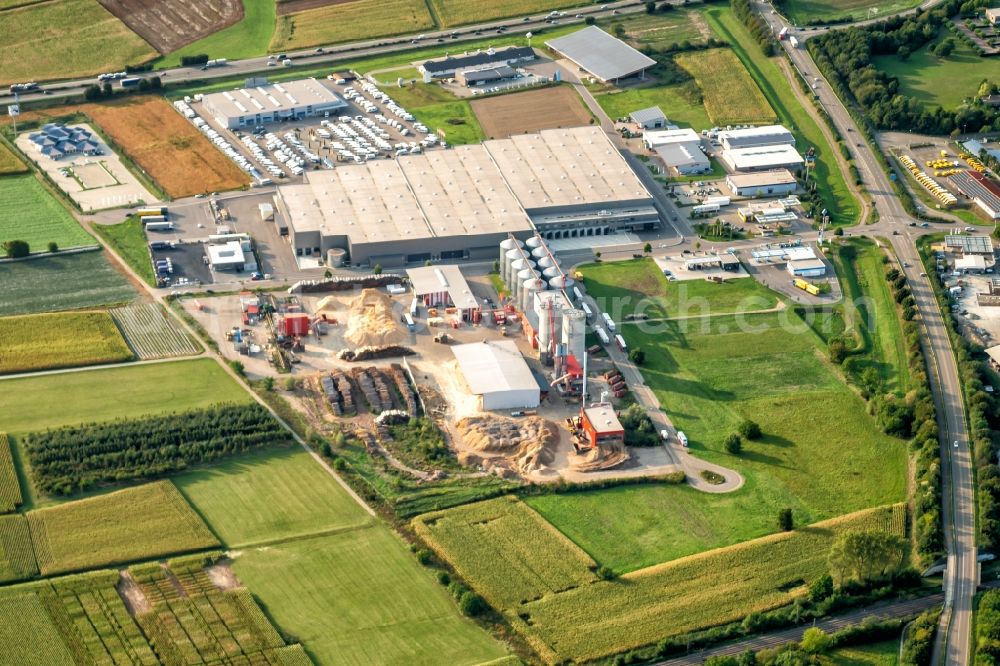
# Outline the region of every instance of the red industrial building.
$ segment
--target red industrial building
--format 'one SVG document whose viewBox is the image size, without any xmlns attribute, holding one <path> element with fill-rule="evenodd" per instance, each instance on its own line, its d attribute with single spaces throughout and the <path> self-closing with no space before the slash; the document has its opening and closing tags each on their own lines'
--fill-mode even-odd
<svg viewBox="0 0 1000 666">
<path fill-rule="evenodd" d="M 581 427 L 592 448 L 611 445 L 624 445 L 625 431 L 612 406 L 607 403 L 581 409 Z"/>
<path fill-rule="evenodd" d="M 294 337 L 303 337 L 308 335 L 310 327 L 310 318 L 308 314 L 304 313 L 289 313 L 284 315 L 282 326 L 282 331 L 285 336 Z"/>
</svg>

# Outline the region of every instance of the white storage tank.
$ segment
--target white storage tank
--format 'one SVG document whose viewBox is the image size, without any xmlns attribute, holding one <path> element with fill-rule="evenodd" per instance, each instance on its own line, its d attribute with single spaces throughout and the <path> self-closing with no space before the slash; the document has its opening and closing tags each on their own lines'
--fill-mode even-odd
<svg viewBox="0 0 1000 666">
<path fill-rule="evenodd" d="M 529 238 L 524 244 L 528 247 L 534 249 L 544 244 L 542 239 L 537 235 Z"/>
<path fill-rule="evenodd" d="M 573 355 L 581 364 L 586 347 L 585 337 L 586 335 L 586 318 L 585 313 L 581 310 L 573 309 L 563 311 L 562 332 L 562 343 L 566 346 L 568 354 Z"/>
<path fill-rule="evenodd" d="M 549 286 L 553 289 L 565 289 L 569 288 L 574 284 L 574 280 L 564 275 L 559 275 L 549 279 Z"/>
<path fill-rule="evenodd" d="M 551 255 L 548 255 L 543 257 L 538 260 L 538 267 L 546 268 L 558 265 L 558 261 Z"/>
<path fill-rule="evenodd" d="M 502 277 L 504 274 L 504 270 L 507 254 L 511 250 L 521 248 L 524 246 L 523 242 L 515 238 L 508 238 L 500 243 L 500 273 Z"/>
<path fill-rule="evenodd" d="M 544 246 L 539 246 L 532 249 L 531 254 L 536 260 L 544 257 L 550 254 L 548 249 Z"/>
<path fill-rule="evenodd" d="M 512 294 L 515 303 L 521 303 L 522 299 L 524 284 L 530 279 L 536 278 L 533 269 L 524 268 L 516 273 L 515 284 L 511 285 Z"/>
<path fill-rule="evenodd" d="M 550 280 L 555 277 L 562 275 L 561 269 L 555 266 L 549 266 L 543 270 L 543 274 L 545 278 Z"/>
<path fill-rule="evenodd" d="M 343 266 L 346 255 L 346 250 L 339 248 L 331 248 L 327 250 L 327 265 L 334 268 L 339 268 Z"/>
<path fill-rule="evenodd" d="M 522 290 L 521 297 L 519 301 L 522 312 L 526 312 L 534 307 L 536 293 L 541 292 L 546 290 L 546 281 L 533 277 L 522 284 Z"/>
<path fill-rule="evenodd" d="M 501 268 L 501 275 L 505 284 L 509 287 L 512 287 L 512 282 L 515 272 L 511 270 L 511 263 L 522 257 L 522 250 L 518 248 L 509 249 L 505 254 L 505 259 Z"/>
</svg>

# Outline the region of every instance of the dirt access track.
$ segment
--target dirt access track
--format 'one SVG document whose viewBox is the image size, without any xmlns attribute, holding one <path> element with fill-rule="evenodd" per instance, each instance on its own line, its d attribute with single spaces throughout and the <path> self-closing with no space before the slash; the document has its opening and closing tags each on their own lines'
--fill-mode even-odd
<svg viewBox="0 0 1000 666">
<path fill-rule="evenodd" d="M 559 86 L 472 100 L 471 106 L 487 138 L 494 139 L 506 138 L 512 135 L 530 133 L 545 129 L 576 127 L 590 123 L 592 118 L 575 91 L 570 86 Z"/>
<path fill-rule="evenodd" d="M 146 41 L 161 54 L 166 54 L 235 23 L 244 17 L 244 9 L 241 0 L 201 0 L 194 2 L 187 0 L 157 0 L 153 2 L 146 0 L 99 0 L 100 4 Z"/>
<path fill-rule="evenodd" d="M 300 12 L 306 10 L 338 4 L 343 4 L 354 0 L 277 0 L 276 7 L 276 11 L 279 16 Z"/>
</svg>

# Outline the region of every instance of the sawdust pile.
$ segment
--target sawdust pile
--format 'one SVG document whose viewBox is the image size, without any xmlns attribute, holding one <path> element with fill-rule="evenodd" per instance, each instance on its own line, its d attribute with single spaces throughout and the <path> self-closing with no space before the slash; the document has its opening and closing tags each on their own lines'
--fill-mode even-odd
<svg viewBox="0 0 1000 666">
<path fill-rule="evenodd" d="M 459 462 L 471 466 L 478 465 L 506 476 L 521 475 L 548 469 L 554 458 L 554 447 L 558 439 L 556 427 L 553 423 L 536 416 L 519 419 L 484 414 L 464 418 L 455 425 L 468 451 L 459 452 Z"/>
<path fill-rule="evenodd" d="M 573 471 L 582 472 L 592 472 L 612 469 L 630 460 L 630 455 L 624 446 L 603 446 L 598 449 L 589 449 L 573 461 L 570 467 Z"/>
<path fill-rule="evenodd" d="M 406 338 L 405 332 L 393 313 L 391 298 L 377 289 L 364 289 L 359 296 L 351 301 L 345 335 L 346 340 L 358 347 L 393 345 L 403 342 Z"/>
</svg>

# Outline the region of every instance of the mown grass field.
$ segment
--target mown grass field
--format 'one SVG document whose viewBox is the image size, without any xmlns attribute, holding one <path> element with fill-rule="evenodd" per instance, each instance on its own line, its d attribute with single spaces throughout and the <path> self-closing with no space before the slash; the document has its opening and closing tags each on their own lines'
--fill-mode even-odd
<svg viewBox="0 0 1000 666">
<path fill-rule="evenodd" d="M 829 654 L 819 657 L 819 663 L 823 666 L 894 666 L 898 665 L 899 645 L 899 639 L 893 639 L 886 641 L 865 645 L 840 648 L 833 650 Z"/>
<path fill-rule="evenodd" d="M 704 105 L 711 121 L 716 125 L 740 124 L 745 123 L 762 124 L 774 122 L 777 118 L 764 96 L 739 60 L 730 49 L 720 48 L 681 54 L 674 58 L 675 62 L 690 73 L 694 77 L 702 92 Z"/>
<path fill-rule="evenodd" d="M 101 72 L 123 70 L 126 64 L 137 64 L 156 56 L 153 48 L 94 0 L 60 0 L 4 11 L 2 16 L 5 38 L 0 47 L 0 85 L 5 86 L 15 82 L 50 79 L 71 79 Z"/>
<path fill-rule="evenodd" d="M 547 542 L 547 526 L 526 518 L 497 528 L 498 534 L 482 539 L 482 510 L 475 504 L 421 516 L 413 522 L 424 538 L 470 583 L 501 608 L 516 629 L 538 650 L 547 663 L 568 660 L 580 662 L 595 659 L 700 627 L 720 624 L 789 603 L 802 593 L 807 583 L 828 572 L 827 556 L 837 534 L 850 530 L 874 530 L 904 535 L 907 515 L 904 504 L 863 511 L 809 526 L 639 570 L 610 581 L 594 581 L 556 593 L 541 582 L 547 573 L 560 570 L 572 561 L 580 562 L 577 575 L 586 575 L 586 557 L 580 552 L 571 560 L 568 550 L 554 560 L 546 548 L 537 559 L 527 559 L 537 576 L 535 585 L 511 597 L 494 581 L 509 581 L 510 585 L 524 584 L 520 566 L 511 566 L 510 543 Z M 516 503 L 517 511 L 534 513 L 522 503 Z M 538 525 L 537 532 L 528 531 L 532 524 Z"/>
<path fill-rule="evenodd" d="M 699 129 L 713 127 L 701 98 L 701 92 L 694 80 L 686 83 L 617 90 L 595 95 L 596 100 L 608 116 L 613 119 L 627 117 L 630 112 L 652 106 L 659 106 L 674 125 Z"/>
<path fill-rule="evenodd" d="M 6 433 L 0 432 L 0 513 L 8 513 L 14 511 L 23 501 L 20 484 L 12 455 L 11 443 Z"/>
<path fill-rule="evenodd" d="M 305 48 L 325 44 L 363 40 L 386 36 L 410 33 L 434 28 L 434 21 L 424 0 L 358 0 L 351 2 L 337 3 L 280 16 L 268 49 L 272 52 Z"/>
<path fill-rule="evenodd" d="M 101 369 L 55 375 L 0 380 L 0 403 L 6 407 L 1 426 L 9 433 L 18 433 L 83 423 L 174 412 L 225 402 L 242 403 L 249 402 L 250 395 L 224 372 L 215 361 L 210 359 L 195 360 Z"/>
<path fill-rule="evenodd" d="M 32 174 L 0 177 L 0 199 L 4 204 L 0 209 L 0 242 L 8 240 L 22 240 L 28 242 L 33 253 L 43 253 L 48 251 L 47 246 L 48 242 L 56 242 L 60 249 L 97 245 L 95 241 L 58 201 L 49 193 Z"/>
<path fill-rule="evenodd" d="M 790 18 L 794 23 L 799 24 L 810 22 L 815 23 L 847 17 L 857 20 L 886 16 L 909 9 L 919 4 L 918 0 L 786 0 L 782 5 L 782 12 Z M 869 9 L 878 9 L 878 13 L 869 15 Z"/>
<path fill-rule="evenodd" d="M 185 46 L 159 59 L 157 65 L 163 67 L 178 67 L 183 56 L 206 54 L 211 58 L 241 59 L 265 54 L 275 29 L 276 13 L 274 0 L 242 0 L 244 11 L 244 18 L 235 24 Z"/>
<path fill-rule="evenodd" d="M 796 137 L 798 151 L 805 152 L 810 146 L 817 149 L 816 167 L 812 172 L 816 179 L 824 205 L 831 213 L 831 219 L 836 224 L 857 223 L 860 213 L 859 201 L 852 194 L 838 165 L 834 147 L 827 142 L 811 111 L 807 111 L 798 101 L 776 60 L 767 58 L 744 26 L 735 18 L 730 9 L 714 6 L 704 13 L 709 23 L 718 35 L 729 43 L 777 114 L 780 122 L 788 127 Z"/>
<path fill-rule="evenodd" d="M 486 137 L 468 101 L 457 101 L 432 104 L 410 110 L 418 121 L 443 133 L 446 141 L 452 145 L 481 143 Z"/>
<path fill-rule="evenodd" d="M 634 313 L 645 313 L 649 318 L 680 317 L 710 314 L 714 315 L 774 308 L 778 302 L 776 294 L 751 278 L 735 278 L 720 284 L 700 279 L 669 282 L 652 259 L 645 259 L 587 264 L 577 268 L 584 276 L 584 286 L 604 312 L 608 312 L 618 324 L 623 316 Z"/>
<path fill-rule="evenodd" d="M 200 193 L 235 189 L 249 185 L 249 178 L 196 128 L 182 116 L 162 97 L 142 96 L 114 104 L 86 105 L 80 109 L 97 123 L 104 132 L 171 197 L 180 198 Z"/>
<path fill-rule="evenodd" d="M 399 538 L 387 528 L 379 524 L 334 535 L 286 542 L 263 549 L 247 549 L 234 558 L 233 569 L 239 579 L 254 591 L 278 626 L 301 642 L 318 663 L 338 665 L 360 664 L 473 665 L 504 657 L 506 650 L 485 632 L 460 615 L 447 591 L 420 567 Z"/>
<path fill-rule="evenodd" d="M 41 370 L 123 362 L 133 360 L 133 355 L 110 315 L 106 311 L 96 312 L 77 312 L 61 314 L 47 314 L 25 315 L 0 318 L 0 375 Z"/>
<path fill-rule="evenodd" d="M 342 529 L 356 528 L 374 521 L 310 455 L 296 447 L 243 456 L 175 477 L 174 483 L 195 509 L 212 527 L 226 546 L 232 548 Z"/>
<path fill-rule="evenodd" d="M 430 6 L 443 27 L 448 27 L 511 17 L 538 12 L 547 12 L 551 10 L 580 6 L 586 4 L 580 0 L 505 0 L 501 2 L 493 2 L 489 0 L 430 0 Z"/>
<path fill-rule="evenodd" d="M 160 481 L 56 506 L 35 510 L 27 513 L 35 554 L 40 572 L 45 575 L 84 570 L 132 561 L 209 548 L 220 545 L 217 539 L 169 481 Z"/>
<path fill-rule="evenodd" d="M 123 275 L 114 269 L 101 250 L 61 256 L 42 256 L 25 261 L 0 264 L 0 316 L 14 315 L 38 312 L 50 312 L 132 302 L 137 293 Z"/>
<path fill-rule="evenodd" d="M 4 143 L 0 141 L 0 175 L 6 175 L 18 173 L 23 173 L 27 171 L 27 167 L 13 151 Z"/>
<path fill-rule="evenodd" d="M 155 277 L 145 234 L 140 218 L 131 215 L 126 221 L 113 225 L 94 224 L 92 228 L 96 234 L 106 241 L 123 260 L 149 285 L 156 286 Z"/>
<path fill-rule="evenodd" d="M 912 53 L 905 61 L 896 56 L 879 56 L 872 59 L 876 67 L 899 80 L 899 92 L 913 98 L 929 110 L 940 106 L 946 109 L 955 109 L 976 96 L 979 86 L 983 79 L 994 81 L 1000 79 L 1000 60 L 993 58 L 984 58 L 959 39 L 953 52 L 948 57 L 940 57 L 930 51 L 942 39 L 953 35 L 942 29 L 940 38 L 931 42 Z"/>
</svg>

